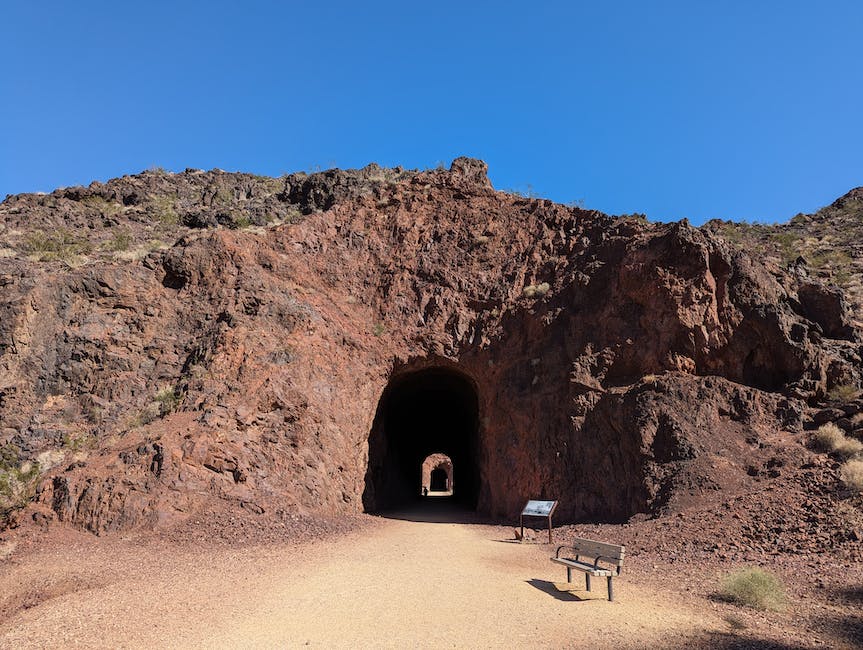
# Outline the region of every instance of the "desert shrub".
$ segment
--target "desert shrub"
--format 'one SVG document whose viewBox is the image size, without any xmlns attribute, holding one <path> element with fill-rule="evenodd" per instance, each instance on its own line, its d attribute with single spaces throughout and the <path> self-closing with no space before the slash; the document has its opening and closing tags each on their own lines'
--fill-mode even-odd
<svg viewBox="0 0 863 650">
<path fill-rule="evenodd" d="M 385 326 L 381 323 L 376 323 L 373 328 L 372 332 L 374 336 L 379 337 L 385 332 Z"/>
<path fill-rule="evenodd" d="M 851 277 L 852 259 L 848 254 L 841 250 L 830 249 L 816 252 L 808 261 L 811 267 L 818 270 L 830 270 L 833 281 L 841 286 L 845 286 Z"/>
<path fill-rule="evenodd" d="M 860 393 L 859 389 L 855 386 L 848 384 L 839 384 L 830 389 L 827 394 L 827 397 L 832 400 L 843 402 L 848 402 L 854 400 Z"/>
<path fill-rule="evenodd" d="M 840 471 L 840 477 L 847 487 L 858 492 L 863 492 L 863 460 L 858 459 L 850 460 L 843 464 Z"/>
<path fill-rule="evenodd" d="M 779 250 L 783 263 L 787 264 L 796 260 L 800 253 L 800 238 L 796 233 L 785 231 L 772 231 L 768 236 L 771 240 L 775 242 Z"/>
<path fill-rule="evenodd" d="M 114 252 L 118 252 L 127 250 L 132 242 L 132 236 L 127 232 L 117 232 L 106 244 L 106 249 Z"/>
<path fill-rule="evenodd" d="M 302 220 L 303 215 L 299 207 L 295 205 L 290 205 L 286 210 L 284 218 L 284 223 L 296 223 Z"/>
<path fill-rule="evenodd" d="M 17 446 L 11 443 L 0 445 L 0 471 L 7 470 L 12 467 L 17 466 L 20 452 Z"/>
<path fill-rule="evenodd" d="M 728 601 L 762 610 L 780 610 L 786 601 L 783 583 L 776 576 L 765 570 L 758 568 L 745 568 L 729 574 L 722 580 L 719 593 L 720 597 Z"/>
<path fill-rule="evenodd" d="M 167 387 L 156 393 L 155 400 L 159 406 L 159 415 L 162 416 L 166 415 L 174 411 L 178 408 L 180 401 L 180 395 L 176 389 L 172 387 Z"/>
<path fill-rule="evenodd" d="M 100 195 L 93 195 L 82 198 L 80 203 L 97 210 L 104 216 L 114 216 L 122 211 L 122 206 L 118 203 L 109 200 Z"/>
<path fill-rule="evenodd" d="M 0 445 L 0 521 L 12 511 L 24 507 L 33 496 L 38 478 L 40 474 L 38 463 L 30 461 L 20 462 L 19 451 L 13 444 Z"/>
<path fill-rule="evenodd" d="M 836 425 L 832 423 L 827 423 L 818 428 L 812 439 L 813 446 L 818 450 L 828 453 L 833 453 L 846 458 L 849 458 L 863 451 L 863 443 L 855 439 L 847 437 L 843 431 Z"/>
<path fill-rule="evenodd" d="M 179 216 L 176 210 L 175 202 L 171 197 L 163 196 L 158 196 L 151 199 L 157 220 L 164 226 L 172 226 L 179 224 Z"/>
<path fill-rule="evenodd" d="M 73 434 L 67 433 L 63 436 L 63 447 L 73 452 L 78 452 L 83 451 L 91 446 L 95 442 L 95 438 L 92 434 L 80 433 Z"/>
<path fill-rule="evenodd" d="M 834 451 L 838 455 L 846 459 L 851 458 L 863 452 L 863 444 L 858 440 L 845 436 Z"/>
<path fill-rule="evenodd" d="M 250 218 L 246 216 L 238 216 L 233 221 L 233 227 L 237 229 L 243 229 L 247 228 L 253 224 Z"/>
<path fill-rule="evenodd" d="M 529 285 L 523 288 L 523 296 L 527 298 L 532 298 L 541 297 L 548 293 L 550 289 L 550 283 L 544 282 L 537 285 Z"/>
<path fill-rule="evenodd" d="M 36 255 L 41 261 L 60 260 L 68 260 L 78 255 L 83 255 L 91 251 L 90 243 L 85 239 L 76 236 L 65 228 L 59 228 L 50 233 L 39 230 L 27 234 L 23 242 L 23 247 L 26 252 Z"/>
<path fill-rule="evenodd" d="M 818 428 L 813 436 L 812 441 L 813 445 L 817 450 L 829 453 L 833 452 L 841 443 L 845 437 L 844 433 L 835 423 L 826 423 Z"/>
<path fill-rule="evenodd" d="M 129 418 L 125 425 L 129 429 L 135 429 L 146 425 L 160 418 L 161 416 L 161 405 L 157 402 L 154 401 L 147 405 L 136 414 Z"/>
</svg>

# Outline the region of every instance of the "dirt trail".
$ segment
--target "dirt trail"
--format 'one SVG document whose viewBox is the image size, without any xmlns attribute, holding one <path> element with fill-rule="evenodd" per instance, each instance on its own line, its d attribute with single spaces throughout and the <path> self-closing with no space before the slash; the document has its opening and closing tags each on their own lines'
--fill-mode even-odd
<svg viewBox="0 0 863 650">
<path fill-rule="evenodd" d="M 604 584 L 597 584 L 592 592 L 559 593 L 551 581 L 564 581 L 564 570 L 548 561 L 549 546 L 538 544 L 518 544 L 504 538 L 504 529 L 478 525 L 392 519 L 332 541 L 297 547 L 285 546 L 209 551 L 126 546 L 83 553 L 76 547 L 36 555 L 0 574 L 0 593 L 43 583 L 42 593 L 31 593 L 29 607 L 0 622 L 0 647 L 229 647 L 233 648 L 334 647 L 675 647 L 694 633 L 719 626 L 708 613 L 695 612 L 635 584 L 624 575 L 616 583 L 616 602 L 606 602 Z"/>
</svg>

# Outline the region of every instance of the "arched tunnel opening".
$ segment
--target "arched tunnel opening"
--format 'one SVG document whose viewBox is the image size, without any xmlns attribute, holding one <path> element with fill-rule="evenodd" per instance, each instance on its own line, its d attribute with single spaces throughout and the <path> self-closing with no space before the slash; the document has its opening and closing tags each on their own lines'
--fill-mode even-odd
<svg viewBox="0 0 863 650">
<path fill-rule="evenodd" d="M 365 512 L 381 512 L 411 505 L 422 498 L 420 487 L 423 483 L 423 463 L 431 454 L 443 454 L 451 460 L 451 468 L 456 468 L 458 479 L 452 486 L 452 499 L 465 508 L 476 509 L 480 484 L 478 399 L 473 382 L 463 374 L 449 368 L 433 368 L 400 375 L 392 379 L 382 394 L 369 438 L 369 454 L 363 498 Z M 447 474 L 443 471 L 443 477 L 436 475 L 434 487 L 446 486 Z"/>
</svg>

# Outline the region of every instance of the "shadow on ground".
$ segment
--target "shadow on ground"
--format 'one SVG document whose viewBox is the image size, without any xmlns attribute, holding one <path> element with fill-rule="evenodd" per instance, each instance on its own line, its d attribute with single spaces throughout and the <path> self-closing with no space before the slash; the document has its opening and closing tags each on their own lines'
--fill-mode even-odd
<svg viewBox="0 0 863 650">
<path fill-rule="evenodd" d="M 571 591 L 558 589 L 555 583 L 548 581 L 534 578 L 525 582 L 531 586 L 553 597 L 558 600 L 570 602 L 585 602 L 593 600 L 606 600 L 605 596 L 596 596 L 586 592 L 582 595 Z M 571 586 L 576 589 L 575 585 Z"/>
<path fill-rule="evenodd" d="M 451 497 L 427 497 L 418 500 L 402 508 L 380 512 L 371 513 L 385 518 L 416 522 L 435 523 L 484 524 L 500 524 L 487 517 L 483 517 L 474 511 L 460 504 Z"/>
<path fill-rule="evenodd" d="M 734 633 L 713 632 L 687 642 L 686 646 L 692 650 L 706 648 L 713 650 L 805 650 L 804 646 L 791 644 L 770 640 L 761 639 L 756 637 L 739 635 Z"/>
</svg>

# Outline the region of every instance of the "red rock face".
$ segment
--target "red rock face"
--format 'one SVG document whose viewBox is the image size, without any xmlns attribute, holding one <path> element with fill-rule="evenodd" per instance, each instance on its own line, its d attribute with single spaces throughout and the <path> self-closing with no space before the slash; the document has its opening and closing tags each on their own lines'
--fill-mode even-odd
<svg viewBox="0 0 863 650">
<path fill-rule="evenodd" d="M 422 460 L 437 451 L 453 461 L 457 491 L 469 506 L 498 518 L 513 518 L 527 498 L 559 498 L 558 520 L 623 520 L 635 514 L 679 507 L 722 490 L 745 490 L 748 469 L 794 446 L 806 406 L 836 384 L 861 382 L 857 334 L 842 324 L 839 341 L 813 319 L 814 299 L 802 305 L 759 262 L 685 223 L 660 226 L 493 191 L 480 161 L 458 159 L 450 171 L 407 173 L 376 169 L 273 181 L 243 180 L 231 213 L 235 225 L 247 200 L 250 214 L 309 212 L 303 219 L 264 229 L 180 229 L 176 244 L 133 261 L 94 259 L 75 267 L 29 260 L 20 254 L 0 259 L 0 378 L 0 441 L 14 445 L 22 459 L 44 455 L 34 510 L 96 532 L 175 521 L 217 498 L 257 512 L 345 512 L 385 508 L 417 494 Z M 219 224 L 217 208 L 192 201 L 199 175 L 158 178 L 160 192 L 173 183 L 180 223 Z M 8 223 L 49 222 L 57 216 L 45 198 L 13 197 L 5 206 Z M 111 182 L 97 191 L 123 202 L 152 190 L 139 177 Z M 236 180 L 226 174 L 207 180 L 227 187 Z"/>
</svg>

